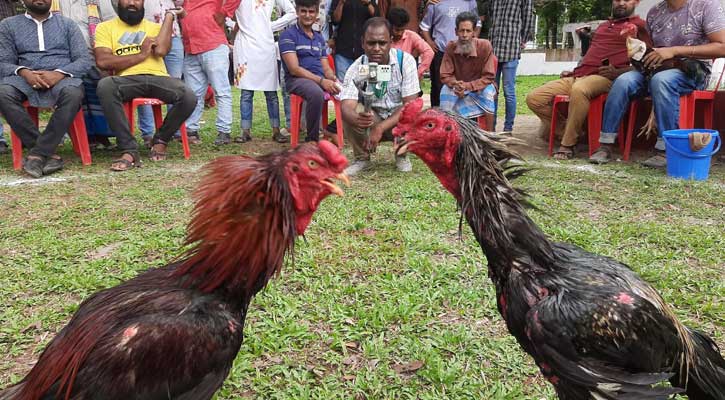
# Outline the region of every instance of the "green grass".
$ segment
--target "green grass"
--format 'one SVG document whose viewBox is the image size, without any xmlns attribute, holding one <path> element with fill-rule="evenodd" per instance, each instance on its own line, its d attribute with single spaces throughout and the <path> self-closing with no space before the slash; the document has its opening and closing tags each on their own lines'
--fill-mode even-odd
<svg viewBox="0 0 725 400">
<path fill-rule="evenodd" d="M 496 311 L 494 291 L 487 276 L 485 261 L 467 226 L 459 240 L 457 204 L 417 158 L 411 175 L 394 172 L 390 145 L 380 147 L 373 170 L 354 180 L 345 197 L 325 199 L 303 239 L 298 240 L 295 260 L 254 300 L 247 319 L 244 344 L 218 399 L 554 399 L 554 393 L 508 333 Z M 171 145 L 171 160 L 160 164 L 146 162 L 144 168 L 117 174 L 107 171 L 112 155 L 96 152 L 93 166 L 82 168 L 67 144 L 62 154 L 71 165 L 56 177 L 63 180 L 47 184 L 6 185 L 20 177 L 11 170 L 9 156 L 0 157 L 0 299 L 0 388 L 21 378 L 47 342 L 66 322 L 83 298 L 149 267 L 162 265 L 178 255 L 191 205 L 189 193 L 197 182 L 199 166 L 218 156 L 231 153 L 259 154 L 285 146 L 270 143 L 262 94 L 257 94 L 253 143 L 213 148 L 213 110 L 205 114 L 204 144 L 192 148 L 192 160 L 184 161 L 178 144 Z M 551 237 L 624 261 L 654 285 L 685 323 L 711 334 L 721 346 L 725 343 L 725 213 L 725 167 L 715 165 L 707 182 L 676 181 L 633 164 L 619 163 L 594 168 L 580 161 L 557 164 L 536 153 L 528 158 L 535 169 L 516 183 L 529 191 L 542 211 L 531 214 Z M 538 78 L 521 78 L 520 94 L 539 83 Z"/>
</svg>

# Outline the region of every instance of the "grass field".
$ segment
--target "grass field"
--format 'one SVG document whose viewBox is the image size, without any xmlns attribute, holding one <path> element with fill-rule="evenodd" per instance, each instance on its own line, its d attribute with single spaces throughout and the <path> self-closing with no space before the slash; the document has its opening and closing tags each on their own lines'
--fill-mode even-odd
<svg viewBox="0 0 725 400">
<path fill-rule="evenodd" d="M 417 158 L 411 174 L 399 174 L 393 169 L 390 145 L 380 148 L 373 170 L 355 179 L 344 197 L 325 199 L 305 236 L 297 241 L 295 263 L 288 263 L 280 276 L 253 300 L 245 329 L 245 340 L 232 372 L 216 399 L 554 399 L 553 392 L 507 332 L 496 311 L 494 291 L 487 276 L 485 259 L 467 227 L 457 236 L 459 217 L 455 202 Z M 200 166 L 218 156 L 231 153 L 260 154 L 285 147 L 270 142 L 262 94 L 257 93 L 254 142 L 217 149 L 213 145 L 213 110 L 206 113 L 205 143 L 192 149 L 192 160 L 183 161 L 179 144 L 172 145 L 170 160 L 121 174 L 107 171 L 112 154 L 96 152 L 93 165 L 83 168 L 67 144 L 62 154 L 71 164 L 52 181 L 25 182 L 12 170 L 9 155 L 0 157 L 0 377 L 0 388 L 22 378 L 50 338 L 66 323 L 80 301 L 94 292 L 134 276 L 139 271 L 164 264 L 179 255 L 191 204 L 189 194 L 198 179 Z M 707 331 L 723 348 L 725 336 L 725 166 L 715 165 L 707 182 L 684 182 L 666 178 L 663 173 L 623 162 L 594 168 L 582 162 L 556 163 L 536 153 L 528 158 L 535 170 L 515 183 L 531 193 L 540 210 L 531 214 L 549 236 L 625 262 L 655 286 L 686 324 Z M 520 78 L 519 104 L 527 90 L 548 78 Z"/>
</svg>

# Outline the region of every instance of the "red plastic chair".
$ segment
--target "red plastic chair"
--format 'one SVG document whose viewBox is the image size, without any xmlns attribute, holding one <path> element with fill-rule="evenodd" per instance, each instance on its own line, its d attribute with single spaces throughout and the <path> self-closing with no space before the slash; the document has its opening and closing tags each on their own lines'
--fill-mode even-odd
<svg viewBox="0 0 725 400">
<path fill-rule="evenodd" d="M 133 135 L 135 128 L 135 120 L 134 113 L 138 106 L 147 105 L 152 106 L 155 123 L 157 129 L 162 125 L 163 121 L 161 106 L 167 104 L 159 99 L 151 98 L 136 98 L 131 101 L 124 103 L 125 110 L 128 120 L 131 134 Z M 181 124 L 180 130 L 184 159 L 190 159 L 190 151 L 186 127 L 185 124 Z"/>
<path fill-rule="evenodd" d="M 82 107 L 77 113 L 69 128 L 69 133 L 73 146 L 74 151 L 81 159 L 83 165 L 91 165 L 91 160 L 90 147 L 89 147 L 83 112 Z M 22 168 L 22 144 L 20 139 L 11 128 L 11 139 L 13 163 L 13 167 L 16 171 Z M 30 106 L 27 102 L 24 102 L 24 106 L 37 126 L 38 124 L 38 108 Z"/>
<path fill-rule="evenodd" d="M 297 146 L 299 141 L 299 136 L 301 113 L 303 98 L 294 94 L 290 94 L 291 121 L 290 122 L 291 147 L 293 148 Z M 334 105 L 337 131 L 337 145 L 341 150 L 343 146 L 343 127 L 341 107 L 341 102 L 330 95 L 329 99 L 324 102 L 322 113 L 322 128 L 325 129 L 328 125 L 328 101 L 332 101 Z M 334 60 L 332 56 L 328 54 L 328 62 L 334 72 Z"/>
<path fill-rule="evenodd" d="M 716 86 L 711 90 L 697 90 L 680 97 L 680 109 L 678 125 L 680 129 L 691 129 L 695 128 L 695 118 L 698 104 L 702 104 L 704 121 L 703 122 L 703 129 L 712 129 L 714 112 L 714 101 L 716 93 L 722 82 L 725 66 L 723 66 Z M 630 102 L 630 119 L 627 127 L 623 155 L 625 162 L 629 159 L 634 132 L 636 117 L 642 101 L 651 101 L 651 97 L 634 100 Z M 715 59 L 712 60 L 714 65 Z"/>
<path fill-rule="evenodd" d="M 587 125 L 589 157 L 599 148 L 599 137 L 601 132 L 603 111 L 607 96 L 607 94 L 602 94 L 591 100 L 587 120 Z M 570 99 L 568 95 L 556 95 L 552 107 L 552 114 L 550 130 L 548 154 L 552 157 L 555 140 L 555 134 L 558 116 L 557 107 L 562 104 L 568 104 Z M 619 132 L 621 137 L 623 130 L 623 124 L 620 124 Z M 620 140 L 620 148 L 624 149 L 624 142 Z"/>
</svg>

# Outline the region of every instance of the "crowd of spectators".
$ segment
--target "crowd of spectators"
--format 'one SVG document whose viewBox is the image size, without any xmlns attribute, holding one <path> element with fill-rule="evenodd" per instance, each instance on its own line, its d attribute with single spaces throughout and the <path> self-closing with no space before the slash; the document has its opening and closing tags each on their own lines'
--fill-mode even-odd
<svg viewBox="0 0 725 400">
<path fill-rule="evenodd" d="M 347 172 L 352 176 L 367 168 L 380 140 L 390 140 L 401 106 L 423 94 L 420 81 L 430 74 L 430 104 L 478 121 L 495 132 L 499 90 L 505 98 L 504 135 L 513 131 L 516 107 L 516 71 L 525 43 L 533 39 L 533 0 L 488 0 L 482 8 L 475 0 L 300 0 L 263 0 L 248 2 L 237 0 L 31 0 L 0 0 L 0 112 L 28 150 L 22 168 L 35 178 L 63 169 L 63 162 L 55 151 L 81 106 L 90 140 L 109 147 L 112 136 L 120 156 L 110 164 L 113 171 L 124 171 L 140 164 L 140 153 L 124 109 L 124 103 L 138 97 L 158 98 L 168 105 L 164 122 L 157 130 L 150 107 L 142 106 L 138 111 L 140 135 L 152 161 L 166 160 L 168 143 L 179 136 L 180 126 L 185 123 L 191 144 L 200 144 L 201 119 L 208 91 L 212 91 L 216 106 L 216 146 L 252 141 L 253 96 L 256 90 L 264 93 L 273 140 L 282 143 L 289 142 L 290 93 L 304 99 L 305 141 L 319 141 L 323 103 L 333 98 L 341 102 L 343 130 L 355 157 Z M 621 118 L 631 98 L 652 94 L 658 132 L 676 127 L 680 95 L 704 86 L 709 69 L 708 59 L 725 55 L 725 19 L 719 0 L 664 0 L 653 8 L 645 21 L 633 14 L 639 0 L 612 0 L 612 17 L 590 34 L 590 47 L 577 68 L 527 94 L 527 103 L 548 127 L 555 95 L 570 95 L 568 120 L 555 157 L 562 160 L 572 158 L 592 98 L 608 92 L 599 150 L 590 158 L 594 162 L 608 162 Z M 644 66 L 656 71 L 653 75 L 634 70 L 627 55 L 626 36 L 636 37 L 655 49 L 644 58 Z M 388 82 L 361 82 L 360 73 L 370 62 L 390 66 Z M 34 107 L 54 109 L 42 134 L 25 109 L 25 102 Z M 241 132 L 233 138 L 232 84 L 240 89 Z M 685 68 L 668 67 L 673 59 L 698 60 L 695 74 Z M 411 163 L 406 157 L 395 157 L 398 171 L 411 171 Z M 282 89 L 286 128 L 280 117 L 278 93 Z M 647 164 L 662 167 L 664 158 L 659 153 Z M 0 153 L 8 151 L 0 128 Z M 490 39 L 478 38 L 484 26 Z"/>
</svg>

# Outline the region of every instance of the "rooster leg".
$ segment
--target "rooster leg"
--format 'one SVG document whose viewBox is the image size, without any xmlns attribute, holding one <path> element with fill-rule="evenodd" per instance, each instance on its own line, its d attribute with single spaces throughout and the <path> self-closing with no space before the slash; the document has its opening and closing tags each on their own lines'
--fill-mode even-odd
<svg viewBox="0 0 725 400">
<path fill-rule="evenodd" d="M 637 137 L 643 137 L 648 138 L 657 133 L 657 125 L 655 117 L 654 104 L 653 108 L 646 122 L 639 132 Z"/>
</svg>

